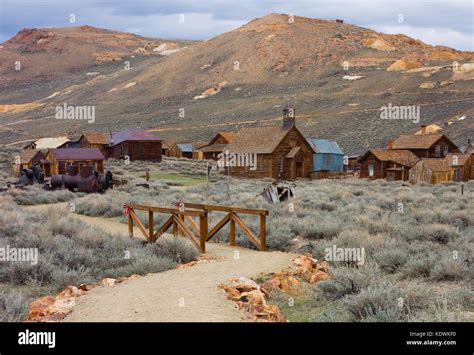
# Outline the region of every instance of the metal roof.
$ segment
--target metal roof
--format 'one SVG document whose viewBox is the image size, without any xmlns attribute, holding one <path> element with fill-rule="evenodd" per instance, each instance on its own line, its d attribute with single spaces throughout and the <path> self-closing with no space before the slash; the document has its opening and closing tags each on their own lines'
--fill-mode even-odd
<svg viewBox="0 0 474 355">
<path fill-rule="evenodd" d="M 128 128 L 130 129 L 125 129 L 114 134 L 113 132 L 111 145 L 116 145 L 126 141 L 161 141 L 161 139 L 153 134 L 142 129 L 138 128 Z"/>
<path fill-rule="evenodd" d="M 178 147 L 181 152 L 188 153 L 192 153 L 193 151 L 193 145 L 188 143 L 181 143 L 176 145 L 178 146 Z"/>
<path fill-rule="evenodd" d="M 323 139 L 311 138 L 307 138 L 307 140 L 312 147 L 315 153 L 323 153 L 338 154 L 343 155 L 344 153 L 335 141 L 331 141 Z"/>
<path fill-rule="evenodd" d="M 59 149 L 50 149 L 48 153 L 55 157 L 58 160 L 103 160 L 105 159 L 102 153 L 99 149 L 95 148 L 63 148 Z"/>
</svg>

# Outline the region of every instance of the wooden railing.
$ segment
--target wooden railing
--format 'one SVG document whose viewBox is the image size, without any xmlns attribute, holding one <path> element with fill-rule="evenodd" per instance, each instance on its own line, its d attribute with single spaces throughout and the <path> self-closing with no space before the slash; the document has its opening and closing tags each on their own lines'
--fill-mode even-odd
<svg viewBox="0 0 474 355">
<path fill-rule="evenodd" d="M 173 235 L 182 235 L 190 239 L 204 254 L 205 250 L 205 243 L 213 237 L 228 223 L 230 224 L 229 236 L 230 246 L 236 246 L 236 225 L 238 225 L 244 233 L 257 248 L 262 251 L 266 251 L 266 217 L 269 211 L 265 209 L 245 208 L 207 204 L 184 203 L 184 208 L 180 209 L 176 208 L 157 207 L 137 204 L 130 204 L 125 206 L 128 210 L 128 224 L 129 236 L 133 238 L 133 227 L 135 223 L 149 243 L 155 241 L 172 227 L 172 231 Z M 258 215 L 260 219 L 260 230 L 257 236 L 246 224 L 239 214 L 243 214 Z M 208 213 L 212 211 L 223 212 L 228 212 L 209 232 L 208 228 Z M 168 214 L 171 216 L 157 229 L 155 229 L 154 222 L 154 213 Z M 147 229 L 135 211 L 148 211 L 148 227 Z M 199 217 L 199 224 L 193 219 Z"/>
</svg>

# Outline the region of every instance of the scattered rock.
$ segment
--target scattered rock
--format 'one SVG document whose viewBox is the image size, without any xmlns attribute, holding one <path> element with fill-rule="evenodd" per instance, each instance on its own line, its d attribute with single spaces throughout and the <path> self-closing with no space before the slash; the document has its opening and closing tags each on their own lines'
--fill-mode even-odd
<svg viewBox="0 0 474 355">
<path fill-rule="evenodd" d="M 341 79 L 345 80 L 354 81 L 354 80 L 358 80 L 364 78 L 364 76 L 358 75 L 346 75 Z"/>
<path fill-rule="evenodd" d="M 422 67 L 422 66 L 423 65 L 416 61 L 412 60 L 397 60 L 387 68 L 387 71 L 402 71 L 414 69 Z"/>
<path fill-rule="evenodd" d="M 227 85 L 227 81 L 224 81 L 217 84 L 217 85 L 204 91 L 201 95 L 196 96 L 192 99 L 196 100 L 200 99 L 204 99 L 210 96 L 212 96 L 218 93 Z"/>
<path fill-rule="evenodd" d="M 470 72 L 474 71 L 474 63 L 465 63 L 459 66 L 458 65 L 458 70 L 462 72 Z"/>
<path fill-rule="evenodd" d="M 101 283 L 102 283 L 103 286 L 112 286 L 116 284 L 116 279 L 112 278 L 104 278 Z"/>
<path fill-rule="evenodd" d="M 189 268 L 190 267 L 197 265 L 197 264 L 215 262 L 221 261 L 224 259 L 222 258 L 218 258 L 213 256 L 205 255 L 200 255 L 197 260 L 192 261 L 185 264 L 184 264 L 177 266 L 177 269 Z"/>
<path fill-rule="evenodd" d="M 437 83 L 435 82 L 428 81 L 426 82 L 422 82 L 424 83 L 420 84 L 419 88 L 426 89 L 433 89 L 437 87 Z"/>
<path fill-rule="evenodd" d="M 440 87 L 442 87 L 450 85 L 454 83 L 454 81 L 450 80 L 446 80 L 448 81 L 441 81 L 439 84 Z"/>
<path fill-rule="evenodd" d="M 136 82 L 131 82 L 127 84 L 122 88 L 127 89 L 136 85 Z"/>
</svg>

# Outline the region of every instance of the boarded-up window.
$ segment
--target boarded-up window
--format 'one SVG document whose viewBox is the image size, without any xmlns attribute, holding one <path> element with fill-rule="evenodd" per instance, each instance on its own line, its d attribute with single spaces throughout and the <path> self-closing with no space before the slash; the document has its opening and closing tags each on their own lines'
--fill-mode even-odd
<svg viewBox="0 0 474 355">
<path fill-rule="evenodd" d="M 441 147 L 438 143 L 435 147 L 435 155 L 436 157 L 440 157 L 441 155 Z"/>
</svg>

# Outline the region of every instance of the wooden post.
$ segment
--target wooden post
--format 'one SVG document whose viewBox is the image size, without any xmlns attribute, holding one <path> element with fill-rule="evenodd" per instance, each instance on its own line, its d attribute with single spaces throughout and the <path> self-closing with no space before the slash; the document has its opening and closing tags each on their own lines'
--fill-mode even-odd
<svg viewBox="0 0 474 355">
<path fill-rule="evenodd" d="M 177 224 L 175 219 L 178 217 L 174 214 L 173 215 L 173 229 L 172 229 L 174 237 L 175 236 L 177 236 L 178 229 Z"/>
<path fill-rule="evenodd" d="M 235 246 L 236 245 L 235 234 L 235 221 L 233 217 L 235 215 L 231 212 L 230 214 L 229 212 L 230 218 L 230 244 L 231 246 Z"/>
<path fill-rule="evenodd" d="M 132 238 L 133 238 L 133 220 L 130 212 L 129 210 L 128 217 L 128 227 L 129 237 Z"/>
<path fill-rule="evenodd" d="M 205 245 L 207 236 L 208 226 L 208 222 L 207 211 L 206 213 L 202 215 L 199 217 L 200 221 L 200 247 L 201 253 L 205 253 Z"/>
<path fill-rule="evenodd" d="M 265 251 L 266 249 L 266 216 L 263 214 L 261 214 L 260 217 L 260 249 L 261 251 Z"/>
<path fill-rule="evenodd" d="M 154 224 L 153 211 L 149 210 L 148 213 L 148 227 L 149 241 L 152 241 L 154 232 Z"/>
<path fill-rule="evenodd" d="M 181 228 L 180 229 L 178 225 L 178 235 L 183 236 L 184 236 L 184 233 Z M 185 221 L 185 215 L 179 215 L 179 217 L 184 224 Z"/>
</svg>

